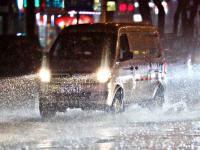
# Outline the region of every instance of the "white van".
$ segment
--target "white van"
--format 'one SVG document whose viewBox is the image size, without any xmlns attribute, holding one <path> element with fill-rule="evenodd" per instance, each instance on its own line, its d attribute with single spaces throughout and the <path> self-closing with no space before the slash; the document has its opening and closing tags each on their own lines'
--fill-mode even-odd
<svg viewBox="0 0 200 150">
<path fill-rule="evenodd" d="M 57 111 L 64 111 L 68 108 L 97 109 L 108 109 L 117 113 L 125 110 L 125 106 L 131 103 L 137 103 L 150 102 L 151 105 L 161 107 L 164 102 L 164 79 L 166 74 L 165 65 L 165 61 L 159 39 L 159 34 L 155 27 L 147 24 L 113 23 L 108 23 L 104 24 L 100 23 L 88 24 L 76 25 L 67 27 L 62 31 L 53 45 L 48 55 L 44 57 L 40 72 L 39 71 L 40 84 L 39 105 L 41 116 L 44 117 L 54 116 Z"/>
</svg>

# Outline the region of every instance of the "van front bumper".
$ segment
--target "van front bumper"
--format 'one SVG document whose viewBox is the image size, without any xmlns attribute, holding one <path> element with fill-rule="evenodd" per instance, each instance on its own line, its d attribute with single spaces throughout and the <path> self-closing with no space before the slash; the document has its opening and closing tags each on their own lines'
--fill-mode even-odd
<svg viewBox="0 0 200 150">
<path fill-rule="evenodd" d="M 88 84 L 89 83 L 79 84 L 60 84 L 50 83 L 46 84 L 42 83 L 41 85 L 40 83 L 40 90 L 39 95 L 41 104 L 42 103 L 50 103 L 58 107 L 73 108 L 92 108 L 96 109 L 99 108 L 101 109 L 107 106 L 107 101 L 109 90 L 107 84 L 96 83 L 92 83 Z"/>
</svg>

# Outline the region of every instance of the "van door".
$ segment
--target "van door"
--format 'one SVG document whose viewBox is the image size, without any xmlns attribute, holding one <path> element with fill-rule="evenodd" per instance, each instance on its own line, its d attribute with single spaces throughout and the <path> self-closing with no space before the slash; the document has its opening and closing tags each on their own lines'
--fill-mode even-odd
<svg viewBox="0 0 200 150">
<path fill-rule="evenodd" d="M 130 53 L 129 45 L 128 41 L 127 36 L 126 34 L 121 34 L 119 40 L 119 55 L 117 59 L 118 61 L 115 68 L 116 82 L 117 85 L 118 83 L 121 87 L 122 86 L 124 93 L 124 100 L 125 104 L 129 103 L 131 101 L 132 97 L 132 95 L 131 95 L 134 85 L 133 74 L 134 76 L 134 69 L 132 65 L 131 64 L 132 61 L 131 61 L 133 57 L 132 53 Z"/>
<path fill-rule="evenodd" d="M 135 70 L 135 77 L 134 75 L 135 85 L 136 83 L 134 91 L 131 92 L 133 92 L 132 95 L 134 95 L 135 101 L 139 102 L 145 100 L 146 100 L 150 98 L 152 94 L 151 83 L 152 82 L 150 78 L 151 63 L 150 60 L 146 59 L 148 60 L 141 59 L 143 60 L 134 60 L 133 63 L 136 69 Z"/>
<path fill-rule="evenodd" d="M 130 46 L 130 50 L 133 54 L 133 66 L 137 68 L 136 70 L 135 68 L 135 77 L 136 85 L 134 90 L 132 94 L 133 94 L 136 101 L 141 101 L 151 99 L 155 88 L 158 83 L 158 81 L 156 75 L 157 75 L 156 71 L 158 70 L 159 66 L 160 57 L 160 53 L 158 41 L 158 37 L 156 34 L 149 32 L 130 32 L 128 35 L 129 44 Z"/>
</svg>

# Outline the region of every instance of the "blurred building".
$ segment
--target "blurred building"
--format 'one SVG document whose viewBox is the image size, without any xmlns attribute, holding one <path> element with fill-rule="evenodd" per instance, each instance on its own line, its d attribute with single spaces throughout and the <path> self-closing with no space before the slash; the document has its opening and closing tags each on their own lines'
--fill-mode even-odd
<svg viewBox="0 0 200 150">
<path fill-rule="evenodd" d="M 38 0 L 38 6 L 35 11 L 36 21 L 40 42 L 42 47 L 46 47 L 52 43 L 59 32 L 63 27 L 79 23 L 91 23 L 95 22 L 93 17 L 94 13 L 93 8 L 93 0 L 42 0 L 40 1 Z"/>
<path fill-rule="evenodd" d="M 12 28 L 15 20 L 17 17 L 16 18 L 17 12 L 16 4 L 14 0 L 0 0 L 0 34 L 6 34 L 15 32 L 15 30 L 16 29 Z"/>
<path fill-rule="evenodd" d="M 42 47 L 47 47 L 56 36 L 60 29 L 66 26 L 79 23 L 91 23 L 100 21 L 101 7 L 101 0 L 34 0 L 36 26 L 34 31 L 38 34 Z M 0 34 L 13 34 L 22 35 L 26 34 L 26 20 L 27 0 L 0 0 Z M 139 22 L 143 20 L 139 12 L 139 4 L 137 0 L 107 0 L 107 21 L 112 22 Z M 171 32 L 172 25 L 174 12 L 176 8 L 176 0 L 171 1 L 167 2 L 164 0 L 161 1 L 165 9 L 166 15 L 166 31 Z M 154 3 L 150 0 L 149 5 L 151 9 L 152 19 L 153 23 L 157 26 L 157 18 L 158 10 Z"/>
</svg>

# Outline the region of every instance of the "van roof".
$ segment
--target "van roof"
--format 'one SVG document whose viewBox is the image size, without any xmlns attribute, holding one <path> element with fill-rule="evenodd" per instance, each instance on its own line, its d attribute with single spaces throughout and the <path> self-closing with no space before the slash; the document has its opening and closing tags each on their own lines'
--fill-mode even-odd
<svg viewBox="0 0 200 150">
<path fill-rule="evenodd" d="M 123 28 L 136 31 L 136 30 L 139 31 L 149 32 L 153 31 L 153 32 L 157 31 L 155 27 L 149 23 L 145 23 L 147 22 L 143 23 L 98 23 L 88 24 L 84 24 L 72 25 L 67 27 L 63 29 L 62 33 L 68 32 L 70 31 L 83 32 L 83 31 L 87 32 L 91 31 L 108 32 L 116 32 L 121 28 Z"/>
</svg>

